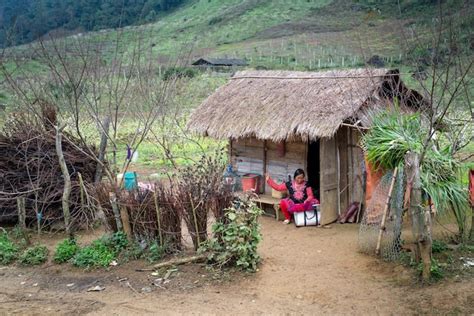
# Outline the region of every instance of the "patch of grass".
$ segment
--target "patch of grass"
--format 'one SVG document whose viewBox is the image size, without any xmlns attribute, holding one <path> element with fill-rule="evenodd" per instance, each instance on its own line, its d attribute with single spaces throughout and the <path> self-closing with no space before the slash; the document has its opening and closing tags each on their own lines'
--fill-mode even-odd
<svg viewBox="0 0 474 316">
<path fill-rule="evenodd" d="M 80 249 L 78 245 L 77 244 L 75 239 L 66 239 L 59 243 L 58 245 L 55 252 L 54 257 L 54 261 L 57 263 L 63 263 L 68 261 L 72 259 L 79 250 Z"/>
<path fill-rule="evenodd" d="M 38 265 L 42 264 L 47 261 L 49 250 L 43 245 L 36 245 L 26 249 L 19 257 L 19 263 L 23 265 Z"/>
<path fill-rule="evenodd" d="M 84 268 L 103 267 L 109 266 L 112 261 L 116 259 L 119 254 L 128 247 L 128 241 L 124 232 L 117 232 L 113 234 L 104 236 L 92 242 L 92 244 L 81 249 L 77 252 L 72 261 L 75 266 Z"/>
<path fill-rule="evenodd" d="M 7 233 L 3 232 L 5 233 L 0 233 L 0 265 L 7 265 L 11 263 L 17 258 L 19 250 L 19 248 L 12 242 Z"/>
</svg>

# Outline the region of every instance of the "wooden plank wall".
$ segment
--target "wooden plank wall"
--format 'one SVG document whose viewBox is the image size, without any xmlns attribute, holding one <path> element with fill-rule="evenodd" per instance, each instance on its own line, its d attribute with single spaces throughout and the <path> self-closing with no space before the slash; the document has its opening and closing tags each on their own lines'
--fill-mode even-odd
<svg viewBox="0 0 474 316">
<path fill-rule="evenodd" d="M 269 141 L 264 141 L 253 138 L 248 138 L 239 140 L 233 140 L 231 146 L 232 149 L 231 156 L 232 165 L 239 174 L 252 173 L 264 175 L 264 151 L 266 148 L 266 169 L 274 180 L 281 182 L 287 179 L 288 174 L 293 175 L 294 171 L 299 168 L 306 170 L 307 144 L 303 142 L 287 142 L 285 155 L 281 158 L 278 152 L 276 143 Z M 271 194 L 271 188 L 265 185 L 265 193 Z"/>
<path fill-rule="evenodd" d="M 321 224 L 323 225 L 331 223 L 337 219 L 338 213 L 338 183 L 337 179 L 338 177 L 337 146 L 336 137 L 328 139 L 321 139 L 320 144 L 320 176 L 321 190 L 320 194 L 321 200 Z"/>
</svg>

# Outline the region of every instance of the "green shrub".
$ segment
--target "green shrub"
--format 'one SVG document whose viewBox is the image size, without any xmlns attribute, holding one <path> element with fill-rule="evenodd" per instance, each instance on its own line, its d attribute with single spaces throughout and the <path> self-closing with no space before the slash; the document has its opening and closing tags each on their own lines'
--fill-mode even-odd
<svg viewBox="0 0 474 316">
<path fill-rule="evenodd" d="M 199 72 L 195 69 L 187 67 L 170 67 L 164 72 L 163 76 L 163 80 L 167 81 L 168 80 L 178 78 L 191 78 L 195 77 L 198 73 Z"/>
<path fill-rule="evenodd" d="M 158 261 L 162 259 L 166 251 L 166 247 L 164 246 L 160 246 L 155 240 L 150 246 L 146 255 L 146 258 L 150 263 Z"/>
<path fill-rule="evenodd" d="M 19 249 L 18 248 L 9 238 L 7 234 L 8 233 L 1 233 L 0 236 L 0 263 L 1 265 L 5 265 L 9 264 L 14 261 L 17 257 Z"/>
<path fill-rule="evenodd" d="M 57 263 L 63 263 L 68 261 L 73 258 L 75 254 L 79 251 L 80 248 L 77 244 L 75 239 L 66 239 L 59 243 L 58 245 L 55 252 L 54 257 L 54 261 Z"/>
<path fill-rule="evenodd" d="M 231 208 L 225 209 L 226 213 L 223 220 L 214 224 L 213 229 L 214 236 L 206 242 L 200 250 L 200 252 L 209 252 L 208 260 L 220 267 L 229 266 L 234 266 L 240 269 L 251 272 L 255 272 L 260 261 L 260 257 L 257 252 L 257 247 L 261 239 L 260 226 L 258 222 L 258 217 L 264 212 L 251 201 L 237 201 Z"/>
<path fill-rule="evenodd" d="M 113 251 L 106 245 L 105 245 L 103 241 L 99 239 L 92 242 L 92 244 L 81 249 L 77 252 L 73 259 L 73 265 L 80 267 L 86 268 L 97 267 L 107 267 L 115 259 L 115 255 Z"/>
<path fill-rule="evenodd" d="M 77 252 L 73 259 L 73 265 L 86 268 L 97 267 L 106 267 L 125 249 L 126 249 L 129 243 L 126 234 L 120 231 L 113 234 L 104 236 L 99 239 L 92 242 L 92 244 L 81 249 Z"/>
<path fill-rule="evenodd" d="M 127 237 L 127 236 L 123 231 L 119 231 L 111 235 L 107 235 L 101 238 L 102 242 L 113 251 L 116 255 L 118 254 L 125 249 L 126 249 L 129 244 Z"/>
<path fill-rule="evenodd" d="M 144 255 L 144 251 L 141 246 L 138 242 L 134 242 L 130 244 L 120 253 L 120 254 L 119 258 L 120 262 L 127 262 L 131 260 L 135 260 L 140 259 Z"/>
<path fill-rule="evenodd" d="M 24 265 L 39 265 L 44 263 L 47 259 L 49 251 L 48 250 L 45 245 L 35 245 L 35 246 L 27 248 L 20 256 L 19 258 L 19 262 Z"/>
<path fill-rule="evenodd" d="M 448 248 L 446 244 L 442 241 L 437 240 L 433 240 L 432 243 L 432 253 L 441 253 L 447 250 Z"/>
</svg>

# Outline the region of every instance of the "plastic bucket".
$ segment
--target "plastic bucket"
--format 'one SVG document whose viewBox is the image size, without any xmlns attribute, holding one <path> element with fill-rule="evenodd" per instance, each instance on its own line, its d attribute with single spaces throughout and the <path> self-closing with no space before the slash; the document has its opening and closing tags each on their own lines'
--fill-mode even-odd
<svg viewBox="0 0 474 316">
<path fill-rule="evenodd" d="M 130 191 L 137 188 L 137 177 L 136 172 L 126 172 L 124 175 L 124 188 L 129 191 Z"/>
<path fill-rule="evenodd" d="M 259 175 L 255 174 L 246 174 L 242 176 L 242 190 L 245 191 L 254 191 L 255 193 L 259 193 L 259 183 L 258 178 L 259 180 Z"/>
</svg>

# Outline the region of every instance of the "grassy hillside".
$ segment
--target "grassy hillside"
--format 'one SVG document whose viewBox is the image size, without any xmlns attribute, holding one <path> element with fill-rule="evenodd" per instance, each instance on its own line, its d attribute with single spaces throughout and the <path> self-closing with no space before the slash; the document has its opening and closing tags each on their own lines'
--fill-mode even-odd
<svg viewBox="0 0 474 316">
<path fill-rule="evenodd" d="M 401 1 L 401 7 L 397 6 L 395 1 L 364 1 L 356 2 L 340 0 L 295 0 L 291 1 L 277 0 L 196 0 L 189 2 L 170 14 L 160 16 L 158 22 L 138 27 L 130 27 L 124 31 L 123 36 L 133 37 L 139 34 L 150 44 L 152 52 L 165 61 L 179 53 L 194 58 L 198 56 L 210 56 L 221 57 L 226 56 L 246 58 L 252 66 L 263 66 L 269 68 L 312 69 L 330 67 L 349 67 L 359 65 L 369 57 L 375 54 L 381 55 L 389 62 L 396 63 L 403 59 L 410 46 L 431 35 L 433 18 L 437 16 L 437 5 L 431 1 Z M 472 9 L 468 2 L 454 1 L 446 1 L 444 5 L 445 15 L 456 14 L 467 22 L 463 30 L 470 42 L 469 26 L 473 27 Z"/>
</svg>

